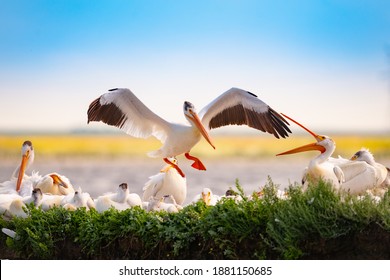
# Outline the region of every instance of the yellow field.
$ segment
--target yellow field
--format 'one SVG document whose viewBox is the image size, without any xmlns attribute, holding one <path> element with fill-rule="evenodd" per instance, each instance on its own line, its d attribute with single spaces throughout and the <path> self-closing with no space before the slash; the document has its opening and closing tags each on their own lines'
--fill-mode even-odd
<svg viewBox="0 0 390 280">
<path fill-rule="evenodd" d="M 159 148 L 161 143 L 153 138 L 149 140 L 139 139 L 133 138 L 126 135 L 41 135 L 19 136 L 0 135 L 0 157 L 7 157 L 20 156 L 20 151 L 22 143 L 26 140 L 32 141 L 36 154 L 40 157 L 72 156 L 91 157 L 95 156 L 126 157 L 130 156 L 135 157 L 145 157 L 147 152 Z M 292 135 L 288 138 L 279 140 L 267 135 L 261 135 L 259 136 L 212 136 L 217 150 L 213 150 L 206 141 L 202 140 L 192 151 L 196 155 L 204 157 L 212 157 L 217 158 L 230 157 L 234 156 L 252 158 L 270 156 L 301 145 L 314 142 L 313 138 L 308 136 Z M 390 158 L 390 137 L 380 136 L 336 136 L 332 138 L 336 141 L 337 146 L 334 156 L 340 155 L 344 157 L 349 157 L 362 147 L 369 148 L 372 153 L 378 158 L 385 157 Z M 311 152 L 306 154 L 310 157 L 314 156 Z"/>
</svg>

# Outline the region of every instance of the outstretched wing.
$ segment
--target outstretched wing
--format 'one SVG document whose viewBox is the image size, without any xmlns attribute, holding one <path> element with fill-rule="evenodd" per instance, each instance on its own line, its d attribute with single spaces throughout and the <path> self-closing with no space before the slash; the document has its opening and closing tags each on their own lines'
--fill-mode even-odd
<svg viewBox="0 0 390 280">
<path fill-rule="evenodd" d="M 209 129 L 217 128 L 222 126 L 233 125 L 245 125 L 272 134 L 277 138 L 282 137 L 288 137 L 288 133 L 292 133 L 288 127 L 289 123 L 278 113 L 252 93 L 238 88 L 231 88 L 231 89 L 222 94 L 200 111 L 199 115 L 202 120 L 203 125 Z"/>
<path fill-rule="evenodd" d="M 153 136 L 163 142 L 165 141 L 168 132 L 170 128 L 170 123 L 166 121 L 154 113 L 148 108 L 127 88 L 117 88 L 109 90 L 109 91 L 93 101 L 90 105 L 87 113 L 88 117 L 88 123 L 92 121 L 100 121 L 109 125 L 117 127 L 133 137 L 142 138 L 146 138 Z"/>
</svg>

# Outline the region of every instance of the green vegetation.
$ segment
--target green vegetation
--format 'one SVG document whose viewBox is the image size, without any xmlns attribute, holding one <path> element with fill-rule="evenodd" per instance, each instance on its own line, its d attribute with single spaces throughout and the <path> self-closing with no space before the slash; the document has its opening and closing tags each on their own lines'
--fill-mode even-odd
<svg viewBox="0 0 390 280">
<path fill-rule="evenodd" d="M 0 226 L 15 230 L 17 235 L 14 240 L 2 234 L 0 238 L 0 258 L 25 259 L 390 259 L 390 198 L 388 193 L 379 203 L 367 196 L 360 198 L 346 194 L 335 193 L 328 184 L 321 182 L 310 186 L 306 192 L 302 192 L 300 186 L 294 185 L 288 189 L 288 199 L 278 199 L 276 188 L 270 178 L 263 191 L 263 197 L 246 198 L 238 181 L 236 187 L 243 199 L 237 202 L 230 198 L 225 198 L 216 205 L 207 207 L 203 202 L 187 206 L 180 213 L 147 212 L 138 207 L 119 212 L 113 209 L 100 214 L 93 210 L 79 209 L 73 212 L 58 208 L 45 212 L 29 206 L 27 210 L 31 213 L 27 219 L 15 218 L 9 221 L 0 219 Z"/>
</svg>

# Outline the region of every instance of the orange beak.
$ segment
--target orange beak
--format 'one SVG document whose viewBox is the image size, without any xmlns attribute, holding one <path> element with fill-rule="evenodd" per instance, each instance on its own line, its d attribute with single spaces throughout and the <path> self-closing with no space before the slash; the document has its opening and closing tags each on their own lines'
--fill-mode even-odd
<svg viewBox="0 0 390 280">
<path fill-rule="evenodd" d="M 280 114 L 285 117 L 295 123 L 301 127 L 313 136 L 317 141 L 321 141 L 320 136 L 317 134 L 313 132 L 298 122 L 293 119 L 282 113 Z"/>
<path fill-rule="evenodd" d="M 165 167 L 160 170 L 160 173 L 166 173 L 172 168 L 173 168 L 175 167 L 171 164 L 167 164 Z M 173 158 L 174 159 L 170 162 L 176 165 L 178 165 L 178 163 L 177 159 Z"/>
<path fill-rule="evenodd" d="M 67 184 L 56 174 L 50 174 L 50 176 L 53 180 L 53 183 L 63 187 L 66 188 L 68 188 Z"/>
<path fill-rule="evenodd" d="M 206 193 L 203 193 L 202 191 L 202 198 L 206 205 L 209 205 L 210 203 L 210 199 L 211 201 L 210 196 L 211 196 L 210 192 Z"/>
<path fill-rule="evenodd" d="M 215 149 L 215 147 L 209 135 L 198 116 L 195 112 L 191 111 L 190 114 L 191 112 L 192 119 L 199 130 L 204 138 L 205 138 L 210 145 Z"/>
<path fill-rule="evenodd" d="M 322 146 L 317 143 L 323 140 L 321 136 L 313 132 L 298 122 L 291 118 L 287 116 L 282 113 L 283 116 L 295 123 L 301 127 L 313 136 L 317 141 L 316 143 L 313 143 L 302 146 L 282 153 L 277 154 L 276 156 L 303 152 L 307 151 L 316 150 L 321 151 L 319 152 L 323 153 L 327 150 Z"/>
<path fill-rule="evenodd" d="M 22 157 L 21 165 L 20 165 L 18 177 L 17 182 L 16 189 L 17 193 L 20 189 L 23 177 L 24 177 L 25 171 L 27 164 L 29 156 L 29 151 L 27 151 Z"/>
<path fill-rule="evenodd" d="M 321 146 L 316 143 L 312 143 L 307 145 L 301 146 L 300 147 L 281 153 L 277 154 L 276 156 L 291 154 L 303 152 L 307 151 L 316 150 L 321 151 L 319 152 L 323 153 L 327 150 L 322 146 Z"/>
</svg>

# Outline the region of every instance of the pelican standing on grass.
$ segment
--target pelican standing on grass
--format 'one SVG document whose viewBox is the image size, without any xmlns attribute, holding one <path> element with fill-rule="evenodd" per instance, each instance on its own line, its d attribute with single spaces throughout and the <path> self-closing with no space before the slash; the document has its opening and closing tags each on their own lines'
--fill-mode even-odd
<svg viewBox="0 0 390 280">
<path fill-rule="evenodd" d="M 149 201 L 150 197 L 154 197 L 157 199 L 159 199 L 165 195 L 172 195 L 174 198 L 177 204 L 182 205 L 186 199 L 187 193 L 186 178 L 181 176 L 175 168 L 171 164 L 167 164 L 157 175 L 150 176 L 143 189 L 143 194 L 142 201 Z M 172 159 L 172 163 L 178 165 L 176 159 Z"/>
<path fill-rule="evenodd" d="M 87 112 L 88 118 L 88 123 L 92 121 L 99 121 L 120 128 L 131 136 L 139 138 L 146 138 L 153 136 L 162 142 L 162 148 L 147 154 L 152 157 L 162 157 L 164 161 L 171 165 L 185 178 L 183 171 L 168 159 L 184 153 L 186 158 L 194 161 L 192 167 L 199 170 L 207 170 L 202 162 L 190 154 L 190 150 L 199 142 L 202 135 L 215 150 L 214 145 L 207 131 L 216 128 L 229 125 L 245 125 L 272 134 L 277 138 L 281 137 L 285 138 L 291 132 L 287 126 L 288 122 L 279 114 L 255 95 L 242 89 L 233 88 L 222 94 L 200 111 L 199 116 L 192 102 L 185 101 L 183 106 L 184 114 L 191 126 L 168 122 L 157 115 L 147 107 L 127 88 L 115 88 L 102 95 L 91 103 Z"/>
<path fill-rule="evenodd" d="M 313 150 L 317 150 L 321 152 L 321 154 L 310 161 L 309 165 L 306 169 L 303 177 L 303 181 L 308 181 L 305 179 L 317 180 L 321 178 L 332 183 L 336 190 L 343 190 L 351 193 L 360 195 L 366 193 L 366 191 L 374 188 L 378 186 L 378 180 L 374 168 L 364 161 L 348 160 L 341 158 L 331 158 L 336 146 L 334 141 L 327 136 L 319 135 L 311 131 L 298 122 L 283 114 L 282 115 L 300 126 L 312 135 L 318 142 L 306 145 L 278 154 L 278 155 L 283 155 Z M 307 186 L 306 182 L 304 182 L 304 188 L 308 187 Z"/>
<path fill-rule="evenodd" d="M 300 126 L 308 132 L 315 138 L 317 142 L 306 145 L 281 153 L 277 154 L 277 156 L 290 154 L 297 153 L 314 150 L 320 151 L 320 155 L 319 155 L 310 161 L 309 166 L 305 170 L 302 179 L 302 183 L 305 190 L 310 180 L 318 181 L 320 178 L 331 183 L 337 189 L 339 189 L 343 180 L 344 180 L 344 176 L 340 168 L 333 163 L 329 161 L 329 159 L 333 153 L 336 147 L 335 143 L 330 137 L 316 134 L 299 123 L 287 116 L 283 115 L 284 116 L 295 123 Z"/>
<path fill-rule="evenodd" d="M 367 184 L 371 184 L 373 181 L 375 186 L 369 190 L 375 195 L 383 196 L 385 192 L 389 190 L 390 184 L 390 169 L 381 164 L 375 161 L 373 154 L 366 148 L 362 148 L 352 156 L 350 160 L 357 163 L 352 165 L 361 173 L 371 174 L 371 176 L 365 176 L 364 178 L 360 177 L 359 180 L 366 179 L 367 181 Z M 348 174 L 347 170 L 343 170 L 346 175 Z M 339 166 L 343 169 L 343 164 Z M 367 180 L 369 178 L 371 179 Z"/>
<path fill-rule="evenodd" d="M 375 169 L 376 176 L 377 180 L 377 184 L 381 187 L 390 187 L 390 169 L 387 167 L 375 161 L 375 159 L 373 155 L 368 149 L 364 148 L 362 148 L 362 149 L 355 153 L 351 158 L 352 161 L 364 161 Z"/>
</svg>

